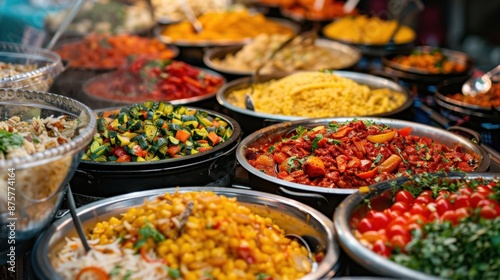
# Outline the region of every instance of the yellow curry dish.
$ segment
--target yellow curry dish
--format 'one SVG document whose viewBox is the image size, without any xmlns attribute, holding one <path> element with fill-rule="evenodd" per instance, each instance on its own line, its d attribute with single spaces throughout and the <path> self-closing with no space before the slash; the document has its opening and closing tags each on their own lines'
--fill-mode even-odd
<svg viewBox="0 0 500 280">
<path fill-rule="evenodd" d="M 325 26 L 323 30 L 324 35 L 328 38 L 355 44 L 378 45 L 384 45 L 388 43 L 392 34 L 397 27 L 397 22 L 394 20 L 387 21 L 377 17 L 370 17 L 366 15 L 357 15 L 355 16 L 347 16 L 333 22 Z M 405 44 L 414 41 L 416 37 L 415 31 L 408 26 L 402 25 L 395 36 L 394 41 L 397 44 Z"/>
<path fill-rule="evenodd" d="M 282 34 L 289 35 L 294 34 L 294 30 L 284 25 L 266 18 L 264 15 L 257 13 L 251 13 L 245 9 L 240 11 L 216 12 L 204 14 L 198 18 L 203 27 L 202 31 L 197 33 L 189 21 L 183 21 L 179 23 L 166 26 L 161 32 L 164 40 L 175 43 L 176 41 L 191 42 L 195 42 L 209 41 L 213 42 L 224 41 L 243 41 L 247 39 L 253 38 L 260 34 Z"/>
</svg>

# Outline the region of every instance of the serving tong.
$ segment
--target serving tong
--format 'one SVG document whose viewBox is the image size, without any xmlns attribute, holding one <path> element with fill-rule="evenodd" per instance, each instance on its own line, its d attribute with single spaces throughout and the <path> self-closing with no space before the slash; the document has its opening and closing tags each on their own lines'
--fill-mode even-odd
<svg viewBox="0 0 500 280">
<path fill-rule="evenodd" d="M 299 42 L 299 45 L 306 41 L 306 40 L 311 39 L 309 43 L 313 45 L 316 39 L 318 31 L 320 27 L 320 23 L 314 23 L 313 29 L 300 33 L 295 34 L 285 41 L 268 56 L 257 68 L 253 74 L 250 78 L 250 92 L 245 94 L 245 106 L 247 110 L 255 111 L 255 106 L 252 97 L 254 90 L 255 85 L 259 80 L 260 76 L 260 72 L 264 66 L 265 66 L 281 51 L 291 43 L 297 38 L 301 38 Z"/>
</svg>

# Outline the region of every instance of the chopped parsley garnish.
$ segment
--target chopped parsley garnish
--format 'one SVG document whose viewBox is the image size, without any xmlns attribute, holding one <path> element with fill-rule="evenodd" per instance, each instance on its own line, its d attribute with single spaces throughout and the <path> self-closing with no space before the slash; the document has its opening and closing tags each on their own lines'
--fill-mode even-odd
<svg viewBox="0 0 500 280">
<path fill-rule="evenodd" d="M 269 153 L 273 153 L 275 149 L 275 146 L 273 145 L 269 147 L 268 151 Z"/>
<path fill-rule="evenodd" d="M 123 279 L 125 280 L 129 280 L 133 273 L 133 271 L 129 270 L 127 270 L 125 275 Z"/>
<path fill-rule="evenodd" d="M 122 266 L 116 265 L 109 273 L 110 276 L 115 276 L 119 274 L 121 267 Z"/>
<path fill-rule="evenodd" d="M 1 130 L 0 131 L 0 152 L 2 152 L 5 156 L 7 153 L 9 148 L 12 147 L 20 147 L 23 145 L 24 139 L 23 137 L 16 133 L 12 133 L 7 131 Z"/>
<path fill-rule="evenodd" d="M 259 273 L 256 278 L 256 280 L 267 280 L 271 279 L 270 275 L 263 273 Z"/>
<path fill-rule="evenodd" d="M 394 146 L 399 155 L 405 165 L 406 164 L 408 163 L 407 159 L 406 161 L 402 155 L 401 150 L 399 147 L 395 146 Z"/>
<path fill-rule="evenodd" d="M 298 133 L 290 138 L 293 139 L 295 140 L 298 139 L 306 133 L 307 131 L 304 127 L 300 126 L 296 128 L 296 133 Z"/>
<path fill-rule="evenodd" d="M 363 120 L 364 125 L 367 127 L 369 127 L 375 124 L 375 121 L 371 120 Z"/>
<path fill-rule="evenodd" d="M 155 229 L 148 223 L 145 226 L 140 229 L 139 230 L 139 240 L 135 243 L 134 247 L 136 248 L 140 248 L 147 242 L 148 238 L 152 238 L 155 242 L 160 242 L 165 240 L 165 236 Z"/>
<path fill-rule="evenodd" d="M 364 197 L 363 202 L 367 205 L 368 209 L 372 209 L 371 204 L 371 200 L 367 198 L 365 198 Z"/>
<path fill-rule="evenodd" d="M 289 171 L 290 173 L 295 166 L 296 168 L 295 163 L 296 161 L 299 165 L 299 167 L 301 167 L 305 159 L 300 159 L 296 157 L 298 156 L 293 156 L 289 158 L 288 157 L 287 164 L 289 167 L 288 173 Z"/>
<path fill-rule="evenodd" d="M 340 128 L 339 127 L 338 123 L 330 122 L 328 125 L 328 130 L 332 132 L 338 132 L 336 131 Z"/>
<path fill-rule="evenodd" d="M 322 138 L 323 140 L 323 135 L 321 134 L 317 134 L 315 139 L 313 140 L 311 146 L 312 144 L 312 152 L 310 153 L 314 153 L 314 152 L 318 147 L 318 143 Z"/>
<path fill-rule="evenodd" d="M 429 223 L 424 225 L 422 231 L 418 230 L 414 231 L 412 240 L 404 249 L 408 252 L 404 254 L 398 253 L 391 256 L 391 259 L 397 263 L 415 270 L 445 278 L 454 279 L 498 279 L 498 272 L 500 269 L 500 262 L 498 261 L 500 257 L 500 224 L 497 220 L 479 219 L 472 217 L 461 220 L 455 227 L 450 221 Z"/>
<path fill-rule="evenodd" d="M 173 278 L 176 279 L 181 277 L 180 271 L 178 269 L 172 268 L 168 268 L 168 275 Z"/>
<path fill-rule="evenodd" d="M 328 139 L 328 143 L 336 145 L 341 145 L 342 143 L 342 141 L 335 139 Z"/>
<path fill-rule="evenodd" d="M 371 166 L 372 168 L 376 166 L 376 164 L 377 164 L 381 161 L 383 157 L 382 154 L 379 153 L 373 162 Z"/>
</svg>

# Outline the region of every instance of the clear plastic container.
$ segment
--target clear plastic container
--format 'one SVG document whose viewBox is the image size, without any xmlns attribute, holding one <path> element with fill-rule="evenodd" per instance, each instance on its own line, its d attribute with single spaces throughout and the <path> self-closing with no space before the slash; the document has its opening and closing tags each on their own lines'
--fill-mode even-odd
<svg viewBox="0 0 500 280">
<path fill-rule="evenodd" d="M 75 172 L 85 147 L 91 141 L 96 129 L 96 122 L 93 111 L 81 102 L 59 95 L 45 92 L 7 89 L 0 89 L 0 121 L 5 121 L 14 116 L 20 116 L 21 120 L 28 121 L 35 117 L 46 118 L 51 116 L 56 117 L 64 115 L 68 119 L 78 119 L 77 135 L 67 142 L 55 147 L 34 153 L 30 155 L 4 159 L 0 159 L 0 231 L 0 265 L 5 262 L 5 258 L 10 245 L 2 241 L 8 238 L 7 226 L 12 219 L 16 221 L 16 246 L 20 246 L 41 232 L 47 224 L 51 222 L 59 208 L 67 184 Z M 12 211 L 12 200 L 8 198 L 8 191 L 10 196 L 15 197 L 15 211 Z"/>
<path fill-rule="evenodd" d="M 55 52 L 45 49 L 4 42 L 0 42 L 0 88 L 18 89 L 44 91 L 48 91 L 53 82 L 55 77 L 63 71 L 64 67 L 60 56 Z M 15 70 L 13 65 L 16 65 Z"/>
</svg>

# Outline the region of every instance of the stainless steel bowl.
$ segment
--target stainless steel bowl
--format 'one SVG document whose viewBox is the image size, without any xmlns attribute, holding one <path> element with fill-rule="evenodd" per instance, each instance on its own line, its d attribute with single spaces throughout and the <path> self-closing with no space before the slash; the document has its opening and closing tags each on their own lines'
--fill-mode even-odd
<svg viewBox="0 0 500 280">
<path fill-rule="evenodd" d="M 289 197 L 305 203 L 320 211 L 326 215 L 331 217 L 339 203 L 348 195 L 357 192 L 357 189 L 350 189 L 328 188 L 301 184 L 289 182 L 266 174 L 250 165 L 245 155 L 245 151 L 249 147 L 266 143 L 271 143 L 300 126 L 308 128 L 312 128 L 321 125 L 327 126 L 329 122 L 336 121 L 340 123 L 352 120 L 352 118 L 329 118 L 325 119 L 310 119 L 287 122 L 276 124 L 257 131 L 249 135 L 242 140 L 236 151 L 236 157 L 241 166 L 248 171 L 249 175 L 250 185 L 253 189 L 266 192 L 275 193 Z M 463 148 L 465 152 L 473 153 L 478 155 L 480 160 L 479 167 L 474 171 L 487 171 L 490 164 L 490 158 L 483 148 L 467 139 L 463 137 L 442 129 L 418 123 L 394 119 L 380 118 L 356 118 L 359 120 L 371 120 L 377 123 L 383 123 L 397 129 L 407 127 L 412 127 L 412 135 L 420 136 L 424 136 L 439 142 L 448 146 L 458 145 Z"/>
<path fill-rule="evenodd" d="M 382 62 L 384 66 L 384 72 L 388 75 L 400 79 L 428 84 L 436 84 L 446 79 L 457 77 L 466 77 L 471 76 L 474 63 L 470 57 L 465 53 L 449 49 L 431 47 L 429 46 L 421 46 L 396 54 L 387 55 L 382 58 Z M 423 53 L 429 53 L 436 49 L 440 50 L 448 59 L 454 62 L 463 64 L 465 68 L 462 72 L 442 73 L 431 73 L 427 71 L 413 67 L 405 67 L 394 61 L 392 59 L 400 55 L 408 55 L 415 51 Z"/>
<path fill-rule="evenodd" d="M 247 76 L 251 75 L 256 71 L 248 71 L 224 67 L 214 62 L 214 59 L 223 59 L 230 54 L 235 54 L 243 48 L 243 46 L 231 46 L 229 47 L 225 47 L 213 48 L 206 51 L 203 58 L 203 62 L 210 68 L 227 75 L 238 76 Z M 315 46 L 322 47 L 329 49 L 334 53 L 343 59 L 342 63 L 337 67 L 331 69 L 345 69 L 354 66 L 361 58 L 361 52 L 354 47 L 341 43 L 323 39 L 315 39 Z M 321 68 L 316 70 L 322 70 Z"/>
<path fill-rule="evenodd" d="M 170 44 L 175 45 L 181 47 L 192 47 L 203 48 L 208 47 L 227 46 L 242 45 L 252 40 L 252 38 L 247 38 L 235 40 L 235 39 L 206 40 L 198 40 L 194 41 L 190 40 L 175 40 L 170 37 L 162 35 L 162 31 L 165 27 L 161 25 L 157 25 L 154 29 L 154 33 L 155 37 L 161 41 L 166 44 Z M 277 18 L 267 18 L 267 19 L 285 27 L 289 28 L 295 33 L 299 33 L 300 29 L 299 25 L 291 21 L 283 19 Z"/>
<path fill-rule="evenodd" d="M 236 119 L 239 123 L 244 124 L 242 128 L 245 133 L 250 133 L 273 124 L 285 121 L 293 121 L 307 118 L 308 117 L 279 115 L 257 112 L 243 108 L 238 107 L 232 104 L 228 100 L 228 96 L 232 91 L 247 88 L 251 85 L 251 78 L 247 77 L 232 81 L 221 87 L 217 93 L 216 97 L 219 104 L 226 108 L 231 116 Z M 372 89 L 387 88 L 393 91 L 404 93 L 406 100 L 402 106 L 392 111 L 378 114 L 367 115 L 364 117 L 394 117 L 400 115 L 411 107 L 413 103 L 413 96 L 408 90 L 395 82 L 390 80 L 372 75 L 354 72 L 344 71 L 334 71 L 333 73 L 342 77 L 348 78 L 360 84 L 366 85 Z M 268 75 L 260 78 L 259 82 L 265 82 L 274 79 L 282 78 L 286 75 Z M 346 117 L 358 117 L 356 116 L 343 116 Z"/>
<path fill-rule="evenodd" d="M 404 177 L 383 182 L 370 186 L 370 191 L 367 193 L 355 193 L 344 200 L 337 209 L 334 216 L 334 224 L 341 246 L 351 258 L 364 267 L 377 274 L 400 279 L 419 279 L 423 280 L 438 279 L 442 279 L 435 276 L 427 274 L 405 267 L 375 253 L 361 244 L 353 234 L 350 222 L 351 217 L 360 206 L 364 204 L 365 199 L 372 199 L 386 192 L 394 194 L 393 190 L 399 190 L 403 183 L 411 179 Z M 449 173 L 449 174 L 434 175 L 454 179 L 465 179 L 482 178 L 491 179 L 500 177 L 500 173 Z"/>
<path fill-rule="evenodd" d="M 168 192 L 212 191 L 219 195 L 234 197 L 243 205 L 247 206 L 255 213 L 265 217 L 269 217 L 287 233 L 311 237 L 319 242 L 320 249 L 325 251 L 325 257 L 318 265 L 316 270 L 301 279 L 323 279 L 331 277 L 336 273 L 334 267 L 338 261 L 340 252 L 334 238 L 333 229 L 333 224 L 330 219 L 308 206 L 289 199 L 270 194 L 253 191 L 214 187 L 187 187 L 180 189 L 173 188 L 153 190 L 128 194 L 96 202 L 78 209 L 78 214 L 85 228 L 91 227 L 97 222 L 123 213 L 130 208 L 142 205 L 145 199 L 152 199 L 161 194 Z M 55 257 L 55 252 L 64 246 L 64 238 L 77 236 L 73 222 L 70 217 L 66 217 L 52 224 L 45 233 L 38 240 L 34 248 L 32 256 L 35 273 L 42 279 L 60 279 L 51 263 L 51 258 Z"/>
<path fill-rule="evenodd" d="M 28 120 L 34 117 L 46 118 L 52 115 L 56 117 L 63 115 L 80 120 L 79 134 L 69 142 L 53 148 L 27 156 L 0 160 L 0 189 L 2 193 L 0 201 L 0 252 L 0 264 L 4 262 L 5 252 L 10 246 L 6 240 L 11 232 L 7 227 L 11 222 L 15 222 L 15 241 L 18 248 L 18 255 L 22 254 L 20 247 L 25 242 L 36 236 L 53 218 L 61 202 L 63 190 L 73 175 L 79 162 L 85 146 L 91 141 L 96 129 L 96 122 L 92 110 L 80 102 L 66 97 L 44 92 L 0 89 L 0 119 L 2 120 L 21 115 L 23 120 Z M 7 178 L 11 177 L 10 173 L 15 175 L 14 184 L 8 184 Z M 8 191 L 10 196 L 16 199 L 7 201 Z M 15 169 L 12 173 L 8 169 Z"/>
</svg>

